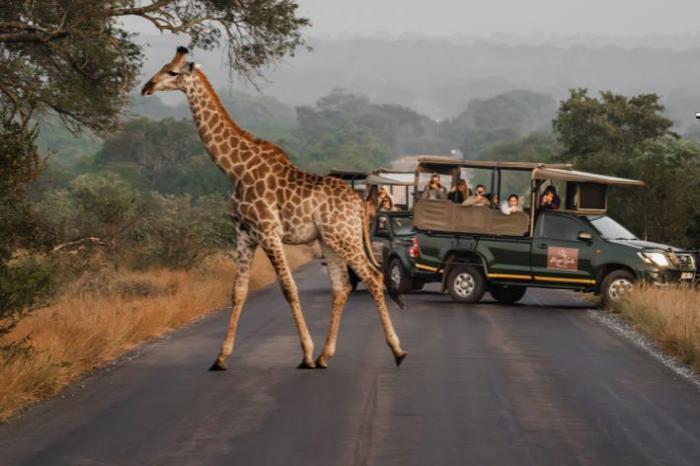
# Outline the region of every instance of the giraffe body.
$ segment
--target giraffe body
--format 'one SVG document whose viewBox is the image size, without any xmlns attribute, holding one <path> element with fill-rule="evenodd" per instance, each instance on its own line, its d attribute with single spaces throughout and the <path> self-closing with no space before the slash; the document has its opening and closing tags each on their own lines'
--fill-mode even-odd
<svg viewBox="0 0 700 466">
<path fill-rule="evenodd" d="M 258 139 L 241 129 L 231 118 L 204 74 L 194 64 L 185 62 L 186 49 L 179 47 L 174 59 L 153 76 L 143 88 L 142 94 L 146 95 L 163 90 L 181 90 L 186 94 L 194 120 L 203 143 L 211 158 L 232 182 L 231 213 L 237 238 L 237 267 L 234 278 L 231 315 L 226 336 L 212 370 L 222 370 L 233 348 L 237 326 L 248 291 L 250 269 L 256 248 L 261 247 L 270 260 L 278 276 L 285 297 L 289 303 L 300 338 L 303 354 L 301 368 L 325 367 L 334 353 L 341 316 L 351 290 L 347 269 L 348 264 L 362 280 L 375 300 L 387 342 L 393 353 L 398 366 L 406 355 L 400 346 L 383 296 L 383 277 L 369 251 L 365 205 L 358 195 L 341 180 L 307 173 L 294 166 L 283 151 L 271 143 Z M 332 287 L 332 315 L 324 348 L 317 360 L 313 359 L 314 346 L 308 331 L 298 298 L 298 292 L 283 250 L 283 244 L 308 244 L 318 240 L 325 255 Z"/>
</svg>

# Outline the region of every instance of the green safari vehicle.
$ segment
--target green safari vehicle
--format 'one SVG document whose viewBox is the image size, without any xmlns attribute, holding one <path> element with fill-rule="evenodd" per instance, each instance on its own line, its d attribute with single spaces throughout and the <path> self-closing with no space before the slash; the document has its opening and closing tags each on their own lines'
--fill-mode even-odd
<svg viewBox="0 0 700 466">
<path fill-rule="evenodd" d="M 444 199 L 434 199 L 417 195 L 414 207 L 414 231 L 411 260 L 404 263 L 404 282 L 419 276 L 421 282 L 438 281 L 456 302 L 477 303 L 487 291 L 500 303 L 513 303 L 522 298 L 529 286 L 596 292 L 607 303 L 618 301 L 639 281 L 662 285 L 680 282 L 695 283 L 697 271 L 697 252 L 641 240 L 606 214 L 609 186 L 643 186 L 639 181 L 576 171 L 571 165 L 516 162 L 462 161 L 440 157 L 421 157 L 415 175 L 416 194 L 426 178 L 438 175 L 455 186 L 461 178 L 471 185 L 482 184 L 491 200 L 505 199 L 508 193 L 520 193 L 524 210 L 507 215 L 492 206 L 467 206 Z M 553 185 L 563 196 L 557 209 L 539 209 L 540 197 L 546 185 Z"/>
</svg>

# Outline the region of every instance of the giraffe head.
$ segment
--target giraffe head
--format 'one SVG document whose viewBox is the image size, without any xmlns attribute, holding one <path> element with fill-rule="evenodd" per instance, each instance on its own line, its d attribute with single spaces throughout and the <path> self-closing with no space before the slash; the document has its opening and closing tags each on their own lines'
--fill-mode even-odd
<svg viewBox="0 0 700 466">
<path fill-rule="evenodd" d="M 150 95 L 159 91 L 182 90 L 184 91 L 187 86 L 193 79 L 193 71 L 200 66 L 194 63 L 185 61 L 188 49 L 184 47 L 178 47 L 175 55 L 173 59 L 152 76 L 150 80 L 145 84 L 141 91 L 141 95 Z"/>
</svg>

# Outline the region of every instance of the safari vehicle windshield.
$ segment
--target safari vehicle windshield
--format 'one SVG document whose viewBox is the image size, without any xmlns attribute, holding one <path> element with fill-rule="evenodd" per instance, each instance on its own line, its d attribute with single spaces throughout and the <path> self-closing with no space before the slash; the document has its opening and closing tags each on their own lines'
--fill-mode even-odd
<svg viewBox="0 0 700 466">
<path fill-rule="evenodd" d="M 589 221 L 600 234 L 603 239 L 620 240 L 636 240 L 638 238 L 624 227 L 610 217 L 603 215 L 598 215 L 596 216 L 586 216 Z"/>
<path fill-rule="evenodd" d="M 413 225 L 413 216 L 392 216 L 391 219 L 392 230 L 395 236 L 409 236 L 414 234 Z"/>
</svg>

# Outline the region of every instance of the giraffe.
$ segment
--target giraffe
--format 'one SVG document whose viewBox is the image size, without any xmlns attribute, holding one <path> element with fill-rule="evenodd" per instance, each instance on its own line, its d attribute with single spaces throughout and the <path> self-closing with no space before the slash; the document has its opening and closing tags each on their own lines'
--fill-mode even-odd
<svg viewBox="0 0 700 466">
<path fill-rule="evenodd" d="M 238 261 L 233 281 L 232 304 L 226 335 L 211 370 L 225 370 L 227 359 L 233 350 L 237 326 L 247 294 L 252 261 L 256 248 L 260 246 L 269 259 L 279 279 L 283 293 L 290 307 L 299 336 L 303 355 L 299 368 L 326 368 L 335 351 L 341 315 L 351 292 L 347 264 L 361 278 L 375 302 L 386 339 L 398 367 L 407 354 L 401 347 L 384 299 L 383 275 L 371 252 L 366 209 L 363 200 L 341 180 L 307 173 L 297 168 L 280 148 L 241 129 L 230 116 L 199 66 L 186 61 L 187 49 L 179 46 L 174 57 L 144 85 L 141 95 L 150 95 L 159 91 L 181 90 L 187 97 L 193 118 L 204 146 L 214 162 L 227 176 L 232 183 L 231 214 L 237 239 L 236 253 Z M 332 312 L 325 344 L 317 360 L 313 359 L 314 346 L 301 309 L 296 285 L 283 249 L 283 244 L 309 244 L 317 240 L 325 257 L 332 288 Z M 401 305 L 396 296 L 391 296 Z"/>
</svg>

